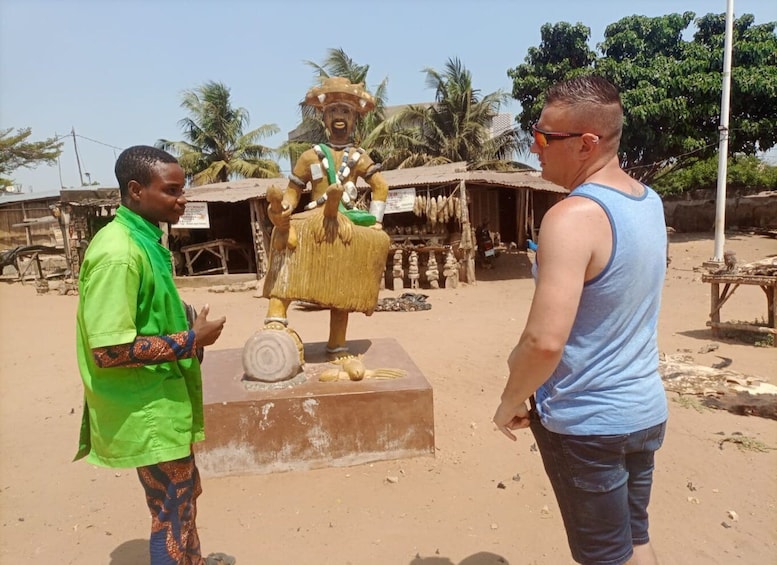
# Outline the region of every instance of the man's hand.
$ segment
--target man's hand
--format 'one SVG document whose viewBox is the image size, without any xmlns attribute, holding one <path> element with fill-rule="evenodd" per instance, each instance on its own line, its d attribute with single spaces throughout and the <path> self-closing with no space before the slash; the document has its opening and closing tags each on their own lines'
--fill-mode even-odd
<svg viewBox="0 0 777 565">
<path fill-rule="evenodd" d="M 209 312 L 209 305 L 206 304 L 202 309 L 196 318 L 192 327 L 195 334 L 195 340 L 196 346 L 201 347 L 212 345 L 219 337 L 223 329 L 226 319 L 224 316 L 216 320 L 210 321 L 206 319 Z"/>
<path fill-rule="evenodd" d="M 499 430 L 515 442 L 518 438 L 513 434 L 511 430 L 521 429 L 529 426 L 529 411 L 524 403 L 516 405 L 515 403 L 502 400 L 494 415 L 493 420 Z"/>
</svg>

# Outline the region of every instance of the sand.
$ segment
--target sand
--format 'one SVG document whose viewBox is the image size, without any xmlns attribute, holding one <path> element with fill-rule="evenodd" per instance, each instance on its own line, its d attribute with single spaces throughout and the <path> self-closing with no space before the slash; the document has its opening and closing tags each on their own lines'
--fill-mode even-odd
<svg viewBox="0 0 777 565">
<path fill-rule="evenodd" d="M 506 379 L 506 357 L 523 328 L 533 290 L 525 254 L 503 254 L 478 283 L 449 290 L 423 290 L 432 306 L 428 311 L 351 316 L 349 338 L 395 337 L 434 387 L 435 455 L 346 467 L 205 479 L 197 520 L 204 552 L 223 551 L 237 556 L 239 565 L 411 565 L 571 564 L 560 514 L 529 432 L 523 432 L 515 444 L 493 429 L 491 419 Z M 75 362 L 74 325 L 77 296 L 37 295 L 33 285 L 0 284 L 0 564 L 34 564 L 135 565 L 147 562 L 148 511 L 134 469 L 110 470 L 71 460 L 76 450 L 83 396 Z M 777 564 L 777 421 L 706 409 L 668 392 L 670 411 L 667 438 L 658 458 L 650 517 L 653 543 L 662 564 Z M 706 367 L 730 359 L 729 369 L 777 382 L 777 349 L 728 340 L 715 340 L 706 326 L 711 291 L 694 269 L 714 254 L 712 234 L 674 234 L 660 322 L 660 349 L 667 354 L 684 353 Z M 227 325 L 215 349 L 240 347 L 260 324 L 267 303 L 253 291 L 214 294 L 206 288 L 183 288 L 182 297 L 194 305 L 210 304 L 212 315 L 227 315 Z M 723 309 L 723 320 L 753 320 L 766 317 L 766 301 L 759 287 L 741 287 Z M 763 235 L 729 234 L 725 248 L 735 250 L 741 263 L 777 254 L 777 242 Z M 306 342 L 326 340 L 328 313 L 292 309 L 290 320 Z M 765 451 L 743 449 L 742 437 L 749 446 L 768 446 Z"/>
</svg>

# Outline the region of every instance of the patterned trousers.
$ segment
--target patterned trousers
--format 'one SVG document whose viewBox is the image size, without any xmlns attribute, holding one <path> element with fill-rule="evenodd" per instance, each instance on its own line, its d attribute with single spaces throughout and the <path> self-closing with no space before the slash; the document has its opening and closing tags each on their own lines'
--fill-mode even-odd
<svg viewBox="0 0 777 565">
<path fill-rule="evenodd" d="M 151 565 L 204 565 L 196 525 L 196 499 L 202 492 L 199 473 L 195 463 L 193 453 L 186 458 L 137 468 L 138 476 L 146 494 L 146 499 L 152 518 L 150 545 Z"/>
</svg>

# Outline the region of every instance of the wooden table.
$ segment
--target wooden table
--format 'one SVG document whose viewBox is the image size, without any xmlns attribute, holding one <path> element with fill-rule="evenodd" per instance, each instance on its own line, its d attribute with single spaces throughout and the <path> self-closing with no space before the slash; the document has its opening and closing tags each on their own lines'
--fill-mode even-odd
<svg viewBox="0 0 777 565">
<path fill-rule="evenodd" d="M 186 263 L 187 271 L 189 275 L 199 274 L 218 273 L 229 274 L 228 265 L 230 251 L 238 251 L 244 256 L 248 265 L 249 271 L 253 271 L 253 257 L 250 249 L 247 245 L 238 243 L 231 239 L 219 239 L 211 241 L 184 246 L 180 249 L 184 255 Z M 215 267 L 201 270 L 195 272 L 194 264 L 203 253 L 207 253 L 215 256 L 218 261 L 219 265 Z"/>
<path fill-rule="evenodd" d="M 711 273 L 702 275 L 702 281 L 711 284 L 711 305 L 710 320 L 706 324 L 712 328 L 714 335 L 718 335 L 719 329 L 727 329 L 749 331 L 773 335 L 773 345 L 777 347 L 777 276 L 741 274 L 734 272 L 725 272 L 723 273 Z M 733 294 L 740 285 L 759 285 L 766 295 L 767 301 L 767 327 L 752 324 L 725 322 L 720 322 L 720 311 L 723 305 Z M 724 285 L 721 292 L 720 284 Z"/>
</svg>

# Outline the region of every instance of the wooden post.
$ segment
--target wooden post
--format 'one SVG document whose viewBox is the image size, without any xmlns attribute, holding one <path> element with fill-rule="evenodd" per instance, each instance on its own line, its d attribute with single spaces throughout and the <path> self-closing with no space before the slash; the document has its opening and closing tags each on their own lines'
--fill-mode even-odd
<svg viewBox="0 0 777 565">
<path fill-rule="evenodd" d="M 720 309 L 718 305 L 720 299 L 719 294 L 719 283 L 711 283 L 711 305 L 710 316 L 712 324 L 712 331 L 713 335 L 718 336 L 718 329 L 714 324 L 720 322 Z"/>
<path fill-rule="evenodd" d="M 266 263 L 263 231 L 261 225 L 260 200 L 256 198 L 250 199 L 250 217 L 252 232 L 254 263 L 256 266 L 256 271 L 257 279 L 260 279 L 266 273 L 268 266 Z"/>
<path fill-rule="evenodd" d="M 70 229 L 71 211 L 68 206 L 68 210 L 61 209 L 62 227 L 63 229 L 64 239 L 63 243 L 66 248 L 66 256 L 69 257 L 69 264 L 72 278 L 77 280 L 80 267 L 80 260 L 78 252 L 77 242 L 74 244 Z"/>
<path fill-rule="evenodd" d="M 519 219 L 516 223 L 518 227 L 518 234 L 515 242 L 519 250 L 525 250 L 527 238 L 526 235 L 527 231 L 526 227 L 528 220 L 528 203 L 527 194 L 531 189 L 523 188 L 519 190 L 516 206 L 516 213 Z"/>
<path fill-rule="evenodd" d="M 470 223 L 467 194 L 465 181 L 463 179 L 460 183 L 460 193 L 462 212 L 462 235 L 460 247 L 464 251 L 463 257 L 465 268 L 465 282 L 476 285 L 475 272 L 474 247 L 472 239 L 472 229 Z"/>
<path fill-rule="evenodd" d="M 222 269 L 224 274 L 228 274 L 228 250 L 225 246 L 222 240 L 219 240 L 218 245 L 219 252 L 219 256 L 221 261 Z"/>
</svg>

